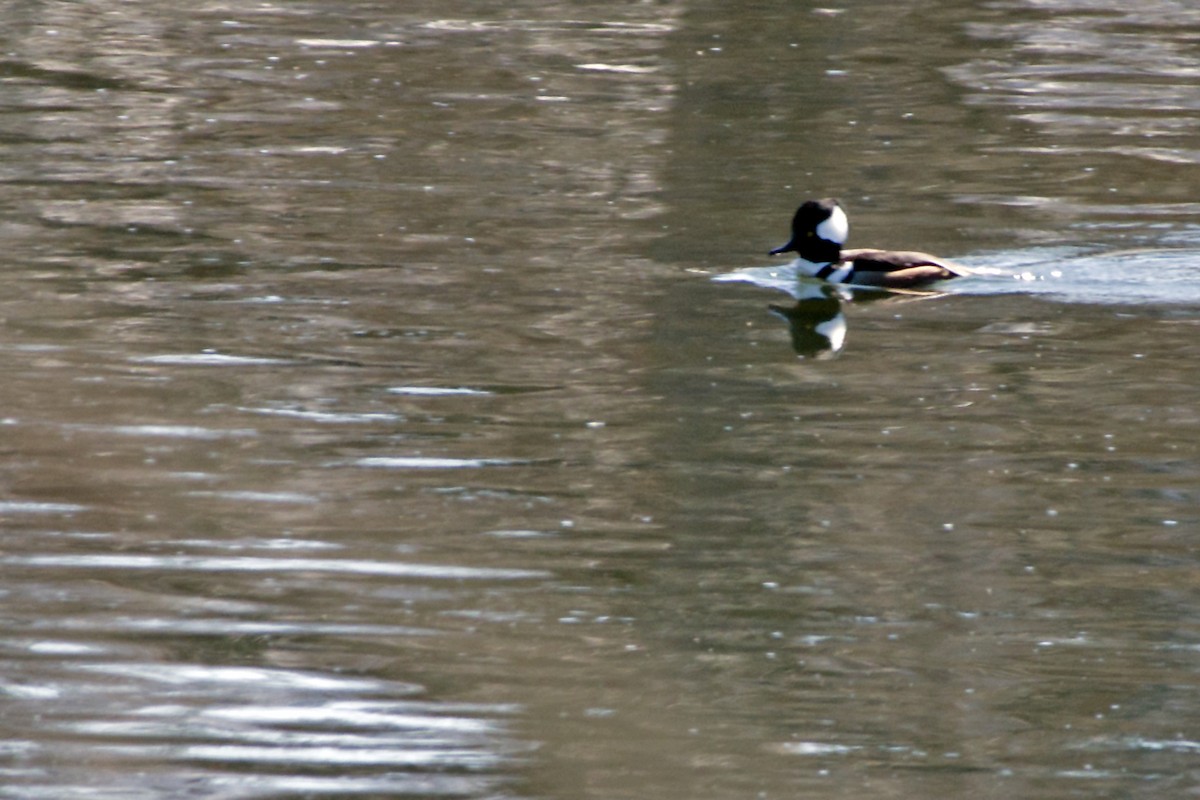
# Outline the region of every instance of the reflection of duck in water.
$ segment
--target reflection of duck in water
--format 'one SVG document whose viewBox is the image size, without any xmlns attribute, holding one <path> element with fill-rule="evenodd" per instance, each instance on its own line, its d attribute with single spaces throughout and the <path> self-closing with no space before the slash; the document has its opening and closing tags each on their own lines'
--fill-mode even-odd
<svg viewBox="0 0 1200 800">
<path fill-rule="evenodd" d="M 793 348 L 800 355 L 806 357 L 830 357 L 838 354 L 844 345 L 847 328 L 847 322 L 841 308 L 841 296 L 838 288 L 827 284 L 805 283 L 796 294 L 795 306 L 769 305 L 770 310 L 789 323 Z"/>
<path fill-rule="evenodd" d="M 925 253 L 909 251 L 890 251 L 871 249 L 842 249 L 848 234 L 848 218 L 836 199 L 828 198 L 804 202 L 795 213 L 792 223 L 792 238 L 788 243 L 771 251 L 771 256 L 786 252 L 796 252 L 798 256 L 792 263 L 798 274 L 821 279 L 833 283 L 896 289 L 912 288 L 971 274 L 967 268 Z"/>
<path fill-rule="evenodd" d="M 797 300 L 793 306 L 770 304 L 769 311 L 788 322 L 793 348 L 797 354 L 810 358 L 827 358 L 838 355 L 844 346 L 848 330 L 848 322 L 842 310 L 842 302 L 869 303 L 882 302 L 888 304 L 905 303 L 941 297 L 946 294 L 932 291 L 904 291 L 899 294 L 869 290 L 854 290 L 847 287 L 809 280 L 801 280 L 788 291 Z"/>
</svg>

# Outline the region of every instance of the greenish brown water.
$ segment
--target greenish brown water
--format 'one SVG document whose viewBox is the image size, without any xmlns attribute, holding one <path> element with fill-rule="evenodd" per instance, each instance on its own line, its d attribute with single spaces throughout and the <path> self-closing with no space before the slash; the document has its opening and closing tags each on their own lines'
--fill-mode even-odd
<svg viewBox="0 0 1200 800">
<path fill-rule="evenodd" d="M 717 3 L 301 4 L 5 4 L 0 83 L 0 233 L 5 244 L 0 299 L 0 697 L 0 798 L 328 797 L 611 798 L 877 797 L 1188 798 L 1200 788 L 1196 534 L 1200 528 L 1200 270 L 1197 12 L 1180 3 L 942 1 L 810 7 L 776 1 L 734 11 Z M 838 352 L 802 349 L 796 321 L 771 314 L 799 291 L 769 259 L 799 199 L 837 194 L 850 210 L 852 245 L 927 249 L 984 269 L 939 297 L 839 301 L 846 335 Z"/>
</svg>

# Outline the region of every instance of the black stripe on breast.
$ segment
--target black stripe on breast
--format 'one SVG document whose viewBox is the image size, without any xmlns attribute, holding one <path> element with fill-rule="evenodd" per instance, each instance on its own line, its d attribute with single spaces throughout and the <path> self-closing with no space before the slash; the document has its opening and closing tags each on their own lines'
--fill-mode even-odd
<svg viewBox="0 0 1200 800">
<path fill-rule="evenodd" d="M 815 275 L 818 279 L 827 280 L 838 268 L 838 264 L 835 262 L 831 262 L 822 267 Z"/>
</svg>

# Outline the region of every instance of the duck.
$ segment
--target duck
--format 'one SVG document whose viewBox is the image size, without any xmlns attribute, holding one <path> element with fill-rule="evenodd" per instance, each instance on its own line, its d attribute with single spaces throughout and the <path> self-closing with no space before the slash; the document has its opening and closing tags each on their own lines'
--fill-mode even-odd
<svg viewBox="0 0 1200 800">
<path fill-rule="evenodd" d="M 786 244 L 770 251 L 769 256 L 795 251 L 797 258 L 791 263 L 802 276 L 820 279 L 830 283 L 898 290 L 918 289 L 939 282 L 972 274 L 968 268 L 924 252 L 869 249 L 842 249 L 848 236 L 849 225 L 847 216 L 838 199 L 824 198 L 803 202 L 792 219 L 792 237 Z"/>
</svg>

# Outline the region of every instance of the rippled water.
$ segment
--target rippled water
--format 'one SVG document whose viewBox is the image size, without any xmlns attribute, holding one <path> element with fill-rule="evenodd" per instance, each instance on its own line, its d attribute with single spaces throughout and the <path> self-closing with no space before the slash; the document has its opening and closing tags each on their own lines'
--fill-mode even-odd
<svg viewBox="0 0 1200 800">
<path fill-rule="evenodd" d="M 1200 229 L 1196 221 L 1198 13 L 1185 3 L 1072 0 L 725 7 L 715 3 L 541 4 L 317 3 L 283 5 L 6 3 L 0 76 L 0 230 L 5 246 L 0 303 L 0 699 L 0 797 L 1041 797 L 1191 797 L 1198 787 L 1196 534 L 1200 523 Z M 925 248 L 983 272 L 929 296 L 846 296 L 802 285 L 769 257 L 800 198 L 838 194 L 851 212 L 851 245 Z"/>
</svg>

